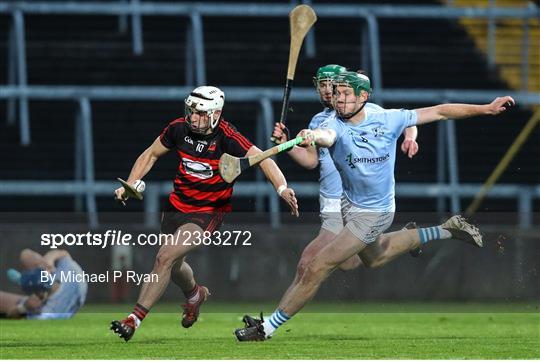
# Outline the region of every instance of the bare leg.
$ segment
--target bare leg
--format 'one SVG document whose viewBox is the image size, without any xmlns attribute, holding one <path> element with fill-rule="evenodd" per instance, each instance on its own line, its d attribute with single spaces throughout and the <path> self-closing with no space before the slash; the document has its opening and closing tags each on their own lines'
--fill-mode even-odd
<svg viewBox="0 0 540 362">
<path fill-rule="evenodd" d="M 287 298 L 292 289 L 300 280 L 309 264 L 320 250 L 330 243 L 336 238 L 335 234 L 325 229 L 321 229 L 319 235 L 306 246 L 303 251 L 297 266 L 296 274 L 293 281 L 281 299 L 280 304 Z M 345 271 L 354 269 L 361 265 L 361 261 L 358 255 L 354 255 L 339 265 L 340 269 Z"/>
<path fill-rule="evenodd" d="M 171 272 L 171 278 L 172 282 L 181 288 L 185 296 L 194 289 L 196 285 L 196 282 L 193 275 L 193 271 L 189 264 L 185 262 L 185 257 L 183 259 L 176 261 L 173 266 Z"/>
<path fill-rule="evenodd" d="M 376 241 L 368 246 L 359 254 L 365 266 L 369 268 L 376 268 L 384 265 L 401 255 L 420 246 L 420 238 L 417 230 L 401 230 L 399 231 L 382 234 Z"/>
<path fill-rule="evenodd" d="M 158 252 L 152 273 L 157 275 L 157 282 L 147 282 L 143 284 L 137 303 L 143 306 L 147 309 L 151 309 L 154 304 L 158 301 L 164 292 L 171 278 L 171 270 L 173 265 L 177 260 L 181 259 L 190 251 L 198 246 L 192 245 L 192 240 L 182 242 L 185 238 L 183 232 L 189 232 L 193 235 L 195 231 L 202 233 L 202 229 L 198 226 L 192 223 L 188 223 L 180 227 L 175 234 L 175 240 L 179 240 L 178 245 L 173 245 L 169 242 L 161 246 Z"/>
<path fill-rule="evenodd" d="M 290 291 L 278 307 L 291 317 L 299 311 L 305 304 L 311 300 L 318 290 L 323 281 L 343 262 L 362 251 L 367 246 L 350 232 L 348 228 L 344 228 L 340 234 L 329 244 L 322 249 L 316 255 L 309 264 L 303 275 L 298 282 Z"/>
</svg>

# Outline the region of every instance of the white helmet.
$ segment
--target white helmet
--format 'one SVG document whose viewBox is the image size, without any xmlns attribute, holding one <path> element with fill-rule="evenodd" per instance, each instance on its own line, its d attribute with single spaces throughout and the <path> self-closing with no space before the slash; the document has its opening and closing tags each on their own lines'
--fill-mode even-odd
<svg viewBox="0 0 540 362">
<path fill-rule="evenodd" d="M 190 115 L 194 112 L 206 112 L 210 119 L 209 128 L 213 129 L 218 125 L 220 117 L 215 117 L 215 111 L 221 111 L 224 105 L 224 92 L 218 88 L 213 86 L 202 86 L 195 88 L 185 100 L 185 111 L 186 119 L 192 130 L 197 133 L 206 133 L 207 129 L 194 128 L 191 124 Z"/>
</svg>

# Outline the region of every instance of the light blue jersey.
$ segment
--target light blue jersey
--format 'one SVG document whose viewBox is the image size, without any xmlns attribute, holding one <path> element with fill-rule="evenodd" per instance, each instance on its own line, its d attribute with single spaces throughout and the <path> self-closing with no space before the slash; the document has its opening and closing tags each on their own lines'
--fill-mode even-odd
<svg viewBox="0 0 540 362">
<path fill-rule="evenodd" d="M 359 208 L 376 211 L 395 211 L 394 190 L 395 183 L 394 176 L 394 170 L 397 140 L 406 127 L 415 126 L 417 121 L 416 111 L 406 110 L 394 110 L 374 111 L 366 108 L 364 120 L 360 124 L 353 126 L 346 123 L 338 117 L 330 118 L 319 127 L 322 128 L 332 128 L 336 133 L 336 141 L 330 149 L 330 154 L 343 182 L 344 194 L 348 200 Z"/>
<path fill-rule="evenodd" d="M 84 304 L 87 292 L 87 282 L 62 282 L 57 290 L 50 296 L 42 307 L 40 313 L 27 315 L 27 319 L 64 319 L 72 317 Z M 84 270 L 70 257 L 63 257 L 56 262 L 56 280 L 60 280 L 60 272 L 66 274 L 70 272 L 74 274 L 82 274 Z"/>
<path fill-rule="evenodd" d="M 320 187 L 320 195 L 326 198 L 338 199 L 342 197 L 343 192 L 341 179 L 327 148 L 319 148 L 319 155 L 320 175 L 319 179 Z M 313 116 L 308 126 L 309 129 L 314 129 L 319 128 L 324 121 L 336 117 L 335 111 L 329 108 L 325 108 L 323 111 Z M 378 111 L 383 111 L 385 109 L 373 103 L 366 103 L 365 109 L 373 112 Z"/>
</svg>

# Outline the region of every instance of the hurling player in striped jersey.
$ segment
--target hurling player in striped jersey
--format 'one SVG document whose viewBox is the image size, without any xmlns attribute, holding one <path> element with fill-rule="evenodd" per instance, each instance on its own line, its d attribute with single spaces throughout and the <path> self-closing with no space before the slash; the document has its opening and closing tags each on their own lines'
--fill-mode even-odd
<svg viewBox="0 0 540 362">
<path fill-rule="evenodd" d="M 151 169 L 157 159 L 172 150 L 179 156 L 179 164 L 172 191 L 165 206 L 161 227 L 161 234 L 178 235 L 182 235 L 178 244 L 168 243 L 161 245 L 156 257 L 152 273 L 157 275 L 157 282 L 147 282 L 143 285 L 137 302 L 132 312 L 125 319 L 112 321 L 111 329 L 126 341 L 130 340 L 150 310 L 160 298 L 171 280 L 180 287 L 186 298 L 186 302 L 183 306 L 182 326 L 189 329 L 197 320 L 201 304 L 207 299 L 209 292 L 207 288 L 196 283 L 191 267 L 183 260 L 187 254 L 199 246 L 191 242 L 183 242 L 184 235 L 201 235 L 204 231 L 213 232 L 220 227 L 224 214 L 231 211 L 231 199 L 234 185 L 225 182 L 219 173 L 218 164 L 222 154 L 227 153 L 237 157 L 251 156 L 261 151 L 239 132 L 233 125 L 222 118 L 222 110 L 224 103 L 224 93 L 218 88 L 211 86 L 202 86 L 193 90 L 185 101 L 185 117 L 172 121 L 155 140 L 137 159 L 126 182 L 131 184 L 136 180 L 142 179 Z M 281 171 L 272 159 L 267 159 L 260 163 L 260 167 L 279 195 L 289 206 L 292 214 L 298 216 L 298 207 L 294 192 L 288 185 Z M 125 200 L 124 187 L 114 190 L 117 200 Z"/>
</svg>

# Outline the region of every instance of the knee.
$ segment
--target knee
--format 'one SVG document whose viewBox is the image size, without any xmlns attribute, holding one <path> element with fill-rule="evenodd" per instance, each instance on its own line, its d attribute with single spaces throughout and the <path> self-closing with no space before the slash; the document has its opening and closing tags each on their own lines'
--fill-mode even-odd
<svg viewBox="0 0 540 362">
<path fill-rule="evenodd" d="M 171 269 L 176 260 L 173 256 L 172 252 L 166 249 L 160 249 L 160 250 L 157 255 L 156 258 L 154 266 L 154 270 L 159 271 L 169 269 Z"/>
<path fill-rule="evenodd" d="M 300 283 L 308 285 L 318 284 L 323 281 L 332 269 L 327 265 L 323 263 L 316 260 L 311 260 L 306 266 L 302 276 L 300 280 Z"/>
<path fill-rule="evenodd" d="M 310 261 L 310 259 L 305 257 L 302 257 L 298 263 L 297 266 L 296 272 L 298 279 L 302 278 L 306 271 L 309 265 Z"/>
<path fill-rule="evenodd" d="M 363 263 L 358 255 L 355 255 L 347 260 L 341 264 L 340 263 L 339 269 L 343 271 L 346 271 L 356 269 Z"/>
<path fill-rule="evenodd" d="M 377 268 L 383 265 L 384 264 L 381 259 L 366 257 L 368 258 L 363 258 L 362 261 L 363 264 L 366 268 L 371 269 Z"/>
</svg>

